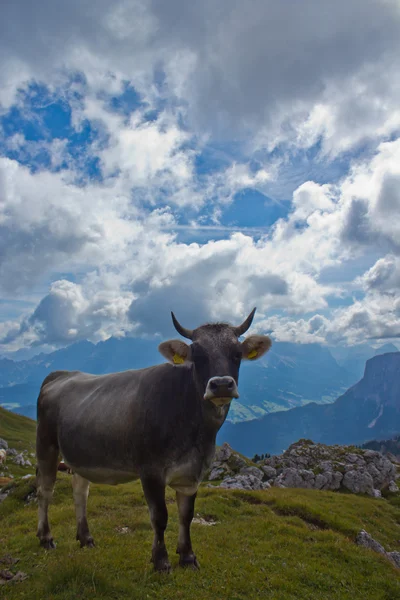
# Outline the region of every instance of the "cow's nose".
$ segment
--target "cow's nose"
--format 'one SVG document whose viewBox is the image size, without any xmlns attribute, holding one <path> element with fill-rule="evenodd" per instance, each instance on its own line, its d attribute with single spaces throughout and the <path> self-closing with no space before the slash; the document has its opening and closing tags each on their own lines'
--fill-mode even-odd
<svg viewBox="0 0 400 600">
<path fill-rule="evenodd" d="M 212 377 L 208 382 L 205 394 L 205 399 L 220 398 L 228 398 L 226 399 L 238 398 L 239 396 L 235 380 L 229 376 L 225 376 L 221 377 Z"/>
</svg>

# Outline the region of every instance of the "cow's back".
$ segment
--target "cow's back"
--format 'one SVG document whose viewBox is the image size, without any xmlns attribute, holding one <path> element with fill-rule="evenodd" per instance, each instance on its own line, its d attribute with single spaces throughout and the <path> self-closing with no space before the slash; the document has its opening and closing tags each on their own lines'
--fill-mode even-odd
<svg viewBox="0 0 400 600">
<path fill-rule="evenodd" d="M 191 381 L 187 368 L 175 368 L 167 363 L 150 368 L 103 375 L 95 375 L 79 372 L 58 371 L 50 374 L 43 383 L 38 402 L 38 422 L 41 429 L 46 428 L 56 441 L 67 463 L 73 467 L 79 464 L 90 470 L 102 463 L 111 469 L 124 470 L 130 465 L 139 465 L 176 460 L 176 455 L 185 453 L 182 443 L 183 439 L 192 445 L 193 437 L 187 429 L 193 427 L 198 431 L 199 415 L 192 404 L 193 399 L 184 381 Z"/>
</svg>

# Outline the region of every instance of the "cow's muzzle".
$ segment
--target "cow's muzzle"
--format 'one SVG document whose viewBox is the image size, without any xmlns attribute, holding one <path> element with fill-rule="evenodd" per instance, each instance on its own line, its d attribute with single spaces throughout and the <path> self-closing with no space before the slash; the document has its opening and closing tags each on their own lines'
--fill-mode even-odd
<svg viewBox="0 0 400 600">
<path fill-rule="evenodd" d="M 231 376 L 217 377 L 209 378 L 204 396 L 204 399 L 211 401 L 218 406 L 230 403 L 233 398 L 238 398 L 239 394 L 235 380 Z"/>
</svg>

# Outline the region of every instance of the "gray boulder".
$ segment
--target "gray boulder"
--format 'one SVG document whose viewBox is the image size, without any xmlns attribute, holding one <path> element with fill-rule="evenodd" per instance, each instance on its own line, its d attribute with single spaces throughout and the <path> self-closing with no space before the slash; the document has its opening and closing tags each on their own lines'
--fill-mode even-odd
<svg viewBox="0 0 400 600">
<path fill-rule="evenodd" d="M 264 474 L 262 470 L 256 467 L 251 466 L 249 467 L 244 467 L 240 470 L 239 474 L 242 475 L 251 475 L 258 479 L 262 480 Z"/>
<path fill-rule="evenodd" d="M 353 470 L 349 471 L 344 475 L 342 483 L 344 487 L 353 493 L 365 493 L 373 496 L 374 482 L 372 477 L 368 471 L 364 469 L 360 470 Z"/>
<path fill-rule="evenodd" d="M 315 478 L 315 488 L 317 489 L 334 491 L 339 489 L 341 485 L 343 478 L 343 474 L 338 471 L 326 471 L 322 474 L 318 474 Z"/>
<path fill-rule="evenodd" d="M 8 449 L 8 445 L 7 441 L 1 438 L 0 439 L 0 449 L 4 449 L 6 450 Z"/>
<path fill-rule="evenodd" d="M 233 477 L 230 477 L 223 480 L 219 487 L 226 489 L 232 489 L 249 490 L 247 491 L 256 490 L 260 490 L 267 489 L 271 486 L 267 482 L 263 482 L 258 478 L 251 474 L 240 474 Z"/>
<path fill-rule="evenodd" d="M 219 467 L 214 467 L 208 477 L 210 481 L 221 479 L 228 474 L 225 468 Z"/>
<path fill-rule="evenodd" d="M 395 567 L 400 568 L 400 552 L 395 551 L 387 552 L 382 545 L 371 537 L 365 530 L 361 530 L 358 534 L 356 538 L 356 542 L 357 544 L 384 555 Z"/>
<path fill-rule="evenodd" d="M 229 444 L 225 442 L 221 447 L 217 449 L 215 456 L 215 461 L 220 462 L 226 462 L 230 458 L 233 453 L 233 451 Z"/>
<path fill-rule="evenodd" d="M 267 465 L 263 465 L 262 467 L 261 465 L 261 470 L 262 470 L 267 479 L 272 479 L 276 477 L 277 476 L 277 472 L 275 468 L 272 467 Z"/>
<path fill-rule="evenodd" d="M 356 541 L 357 544 L 363 546 L 381 554 L 385 555 L 386 551 L 382 545 L 371 537 L 365 530 L 362 530 L 357 534 Z"/>
<path fill-rule="evenodd" d="M 281 474 L 275 479 L 274 484 L 277 487 L 310 488 L 314 487 L 315 476 L 313 472 L 308 470 L 291 468 L 290 467 L 283 470 Z"/>
</svg>

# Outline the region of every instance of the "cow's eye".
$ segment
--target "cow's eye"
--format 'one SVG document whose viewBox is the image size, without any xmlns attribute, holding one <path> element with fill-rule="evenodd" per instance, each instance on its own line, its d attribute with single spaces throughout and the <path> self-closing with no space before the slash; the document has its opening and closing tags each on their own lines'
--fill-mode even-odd
<svg viewBox="0 0 400 600">
<path fill-rule="evenodd" d="M 241 361 L 242 357 L 242 352 L 238 351 L 240 352 L 236 352 L 233 356 L 233 358 L 234 362 L 239 363 Z"/>
<path fill-rule="evenodd" d="M 208 360 L 208 357 L 206 353 L 201 351 L 202 350 L 197 350 L 194 354 L 194 360 L 196 364 L 202 365 L 206 364 Z"/>
</svg>

